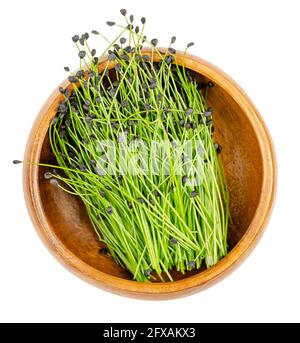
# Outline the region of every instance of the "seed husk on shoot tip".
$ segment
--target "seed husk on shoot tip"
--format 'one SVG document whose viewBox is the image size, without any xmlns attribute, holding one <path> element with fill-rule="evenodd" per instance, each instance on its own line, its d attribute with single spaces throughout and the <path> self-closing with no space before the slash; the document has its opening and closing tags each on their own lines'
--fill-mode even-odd
<svg viewBox="0 0 300 343">
<path fill-rule="evenodd" d="M 184 175 L 182 178 L 182 183 L 184 184 L 188 183 L 189 179 L 187 175 Z"/>
<path fill-rule="evenodd" d="M 185 113 L 186 115 L 190 115 L 195 111 L 191 108 L 188 108 Z"/>
<path fill-rule="evenodd" d="M 190 197 L 193 198 L 197 197 L 199 194 L 199 192 L 197 191 L 193 191 L 190 193 Z"/>
<path fill-rule="evenodd" d="M 151 275 L 151 271 L 148 269 L 147 268 L 144 272 L 144 274 L 148 279 Z"/>
<path fill-rule="evenodd" d="M 188 263 L 188 267 L 191 268 L 195 268 L 195 261 L 189 261 Z"/>
<path fill-rule="evenodd" d="M 99 249 L 99 253 L 102 255 L 106 255 L 108 253 L 108 249 L 105 247 L 103 247 Z"/>
<path fill-rule="evenodd" d="M 50 182 L 50 184 L 54 186 L 58 186 L 58 180 L 55 178 L 51 178 L 49 182 Z"/>
<path fill-rule="evenodd" d="M 51 179 L 53 176 L 51 172 L 45 172 L 44 175 L 44 179 Z"/>
<path fill-rule="evenodd" d="M 217 154 L 221 153 L 222 149 L 222 146 L 219 144 L 215 142 L 214 145 L 215 149 L 217 153 Z"/>
<path fill-rule="evenodd" d="M 178 242 L 179 241 L 175 238 L 171 238 L 170 241 L 170 245 L 173 246 L 177 244 Z"/>
<path fill-rule="evenodd" d="M 120 37 L 120 42 L 122 45 L 126 43 L 127 39 L 126 41 L 126 38 L 122 37 L 121 39 Z"/>
<path fill-rule="evenodd" d="M 121 9 L 120 11 L 121 15 L 126 16 L 127 12 L 127 10 L 125 9 Z"/>
<path fill-rule="evenodd" d="M 82 50 L 82 51 L 79 52 L 78 55 L 80 59 L 82 59 L 86 56 L 86 52 Z"/>
<path fill-rule="evenodd" d="M 151 42 L 151 43 L 153 46 L 157 46 L 158 42 L 158 39 L 154 38 L 156 39 L 152 39 Z"/>
<path fill-rule="evenodd" d="M 78 35 L 74 35 L 72 38 L 73 42 L 76 43 L 79 41 L 79 36 Z"/>
</svg>

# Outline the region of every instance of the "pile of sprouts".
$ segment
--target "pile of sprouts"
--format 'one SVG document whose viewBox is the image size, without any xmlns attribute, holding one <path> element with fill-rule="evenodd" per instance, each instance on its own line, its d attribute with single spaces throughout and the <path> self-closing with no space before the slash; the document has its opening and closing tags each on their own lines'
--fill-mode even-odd
<svg viewBox="0 0 300 343">
<path fill-rule="evenodd" d="M 130 271 L 135 281 L 173 281 L 171 270 L 175 269 L 182 273 L 205 266 L 209 268 L 218 262 L 227 252 L 228 196 L 224 175 L 218 155 L 222 147 L 213 140 L 213 110 L 206 105 L 210 88 L 214 86 L 212 82 L 198 82 L 192 73 L 185 66 L 187 51 L 194 43 L 189 43 L 183 53 L 178 53 L 173 46 L 177 37 L 170 38 L 170 45 L 165 49 L 158 48 L 158 39 L 147 39 L 144 33 L 146 18 L 140 18 L 140 25 L 136 25 L 132 15 L 128 16 L 126 10 L 122 8 L 121 13 L 124 18 L 124 26 L 110 21 L 106 23 L 120 31 L 111 42 L 96 30 L 90 33 L 107 41 L 107 47 L 100 56 L 89 44 L 89 34 L 74 35 L 72 39 L 78 50 L 80 69 L 72 74 L 67 66 L 69 86 L 65 88 L 59 87 L 63 98 L 57 109 L 57 114 L 50 124 L 49 131 L 50 144 L 57 162 L 56 170 L 50 169 L 44 175 L 47 182 L 81 198 L 99 240 L 105 243 L 107 248 L 101 248 L 99 253 L 110 255 L 117 264 Z"/>
</svg>

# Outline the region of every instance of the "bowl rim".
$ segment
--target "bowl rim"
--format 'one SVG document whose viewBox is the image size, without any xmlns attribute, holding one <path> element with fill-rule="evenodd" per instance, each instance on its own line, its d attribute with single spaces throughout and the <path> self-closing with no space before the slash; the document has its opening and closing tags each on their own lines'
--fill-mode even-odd
<svg viewBox="0 0 300 343">
<path fill-rule="evenodd" d="M 270 134 L 260 114 L 250 99 L 238 84 L 225 73 L 214 65 L 199 57 L 186 53 L 185 60 L 185 66 L 206 77 L 219 86 L 233 98 L 243 110 L 256 135 L 262 157 L 262 173 L 263 177 L 259 202 L 253 218 L 243 236 L 233 249 L 221 260 L 211 268 L 189 277 L 172 282 L 160 283 L 144 283 L 120 278 L 101 271 L 91 266 L 79 258 L 64 245 L 55 235 L 51 225 L 47 220 L 44 214 L 38 188 L 38 166 L 23 163 L 23 184 L 25 201 L 32 221 L 38 234 L 48 249 L 62 265 L 84 280 L 98 287 L 116 294 L 137 298 L 150 299 L 154 300 L 167 299 L 188 295 L 208 287 L 222 279 L 234 270 L 239 264 L 243 262 L 256 245 L 263 233 L 269 220 L 275 199 L 277 180 L 277 171 L 275 151 Z M 68 81 L 64 80 L 53 92 L 46 101 L 35 120 L 28 139 L 24 155 L 24 161 L 39 161 L 42 145 L 51 120 L 55 114 L 58 101 L 62 99 L 62 95 L 58 91 L 59 86 L 65 87 L 69 85 Z M 181 64 L 184 57 L 184 52 L 176 51 L 176 61 Z M 108 59 L 104 56 L 99 63 L 100 70 Z M 158 57 L 157 53 L 153 53 L 156 59 Z M 145 49 L 144 54 L 150 51 Z"/>
</svg>

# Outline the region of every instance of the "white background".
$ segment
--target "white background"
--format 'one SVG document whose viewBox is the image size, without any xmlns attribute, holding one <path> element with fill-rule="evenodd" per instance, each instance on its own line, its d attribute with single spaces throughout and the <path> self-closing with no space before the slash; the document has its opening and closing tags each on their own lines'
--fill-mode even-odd
<svg viewBox="0 0 300 343">
<path fill-rule="evenodd" d="M 0 2 L 0 97 L 1 101 L 0 114 L 1 183 L 0 190 L 1 211 L 0 262 L 0 321 L 9 322 L 170 322 L 259 322 L 300 321 L 300 279 L 299 170 L 300 148 L 299 136 L 300 114 L 299 108 L 300 96 L 299 80 L 300 76 L 300 18 L 299 1 L 228 1 L 204 0 L 190 1 L 93 1 L 89 0 L 55 1 L 22 1 L 11 0 Z M 177 47 L 182 49 L 190 40 L 196 43 L 191 52 L 204 58 L 215 64 L 232 76 L 247 92 L 259 109 L 272 134 L 277 152 L 279 172 L 277 200 L 270 223 L 261 242 L 245 263 L 230 276 L 210 289 L 189 297 L 171 301 L 149 302 L 123 298 L 97 289 L 82 281 L 65 270 L 48 252 L 36 235 L 24 205 L 22 185 L 22 166 L 12 166 L 11 160 L 22 158 L 29 130 L 41 106 L 50 93 L 65 76 L 63 66 L 68 65 L 73 69 L 77 68 L 77 54 L 70 37 L 74 34 L 96 29 L 109 34 L 112 29 L 105 25 L 106 20 L 121 20 L 119 9 L 125 7 L 138 18 L 144 15 L 148 18 L 148 34 L 152 37 L 159 37 L 161 46 L 167 44 L 172 35 L 178 36 Z"/>
</svg>

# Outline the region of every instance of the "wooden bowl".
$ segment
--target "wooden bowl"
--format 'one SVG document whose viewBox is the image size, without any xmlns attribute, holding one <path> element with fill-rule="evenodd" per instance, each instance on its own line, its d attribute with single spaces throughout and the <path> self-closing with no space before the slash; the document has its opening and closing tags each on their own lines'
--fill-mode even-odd
<svg viewBox="0 0 300 343">
<path fill-rule="evenodd" d="M 187 55 L 185 62 L 186 67 L 195 72 L 199 81 L 211 80 L 215 85 L 209 92 L 209 103 L 214 109 L 215 138 L 223 147 L 221 157 L 225 170 L 229 187 L 232 222 L 229 227 L 228 240 L 230 251 L 227 256 L 210 269 L 189 272 L 184 275 L 175 271 L 171 273 L 175 281 L 163 283 L 144 283 L 133 281 L 129 273 L 116 265 L 109 256 L 99 254 L 100 244 L 92 228 L 83 205 L 79 199 L 51 186 L 43 177 L 45 168 L 24 163 L 23 177 L 25 198 L 31 218 L 40 237 L 52 254 L 68 269 L 83 279 L 100 288 L 117 294 L 131 297 L 156 300 L 174 298 L 191 294 L 203 289 L 222 279 L 237 267 L 253 249 L 266 227 L 273 206 L 276 186 L 276 163 L 274 151 L 269 133 L 259 113 L 246 94 L 233 80 L 218 68 L 198 57 Z M 49 125 L 56 112 L 57 105 L 63 98 L 56 88 L 41 110 L 34 124 L 29 137 L 25 153 L 24 161 L 45 162 L 55 162 L 50 148 L 47 134 Z M 177 53 L 176 57 L 179 64 L 182 63 L 183 53 Z M 61 85 L 65 87 L 69 83 L 65 80 Z M 103 68 L 104 59 L 98 68 Z"/>
</svg>

